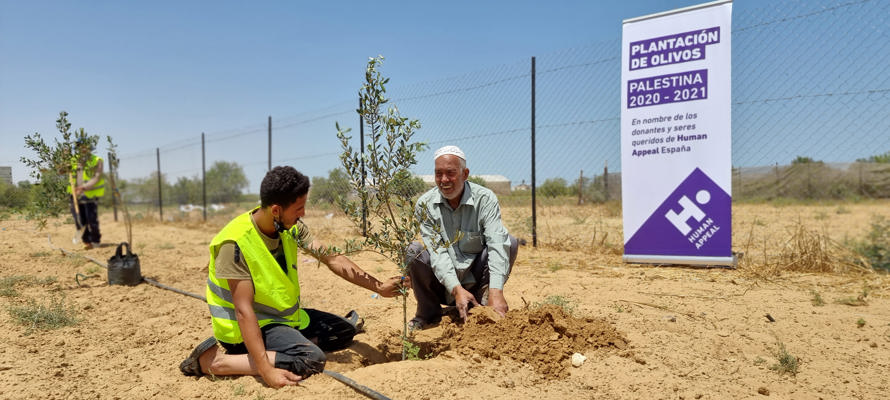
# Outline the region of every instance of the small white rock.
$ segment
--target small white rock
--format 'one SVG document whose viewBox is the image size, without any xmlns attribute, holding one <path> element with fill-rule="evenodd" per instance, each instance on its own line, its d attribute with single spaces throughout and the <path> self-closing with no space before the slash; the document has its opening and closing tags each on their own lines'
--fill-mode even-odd
<svg viewBox="0 0 890 400">
<path fill-rule="evenodd" d="M 571 358 L 571 362 L 574 367 L 579 367 L 586 361 L 587 357 L 579 353 L 574 353 Z"/>
</svg>

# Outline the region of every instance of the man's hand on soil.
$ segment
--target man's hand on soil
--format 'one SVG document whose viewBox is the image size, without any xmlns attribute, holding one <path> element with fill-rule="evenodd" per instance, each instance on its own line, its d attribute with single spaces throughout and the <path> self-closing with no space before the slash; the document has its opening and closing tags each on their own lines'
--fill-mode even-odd
<svg viewBox="0 0 890 400">
<path fill-rule="evenodd" d="M 472 294 L 461 286 L 457 284 L 453 291 L 453 295 L 455 299 L 455 304 L 458 311 L 461 319 L 466 321 L 469 304 L 473 304 L 475 306 L 479 306 L 478 302 Z"/>
<path fill-rule="evenodd" d="M 271 387 L 277 389 L 289 385 L 297 385 L 302 378 L 288 370 L 277 368 L 272 368 L 261 374 L 265 383 Z"/>
<path fill-rule="evenodd" d="M 489 289 L 489 297 L 488 302 L 491 307 L 500 315 L 504 317 L 509 308 L 504 296 L 502 289 Z"/>
</svg>

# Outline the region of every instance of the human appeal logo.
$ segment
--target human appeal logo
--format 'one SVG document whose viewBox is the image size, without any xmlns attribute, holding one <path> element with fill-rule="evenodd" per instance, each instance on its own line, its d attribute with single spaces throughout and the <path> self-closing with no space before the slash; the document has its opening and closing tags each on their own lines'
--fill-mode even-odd
<svg viewBox="0 0 890 400">
<path fill-rule="evenodd" d="M 697 167 L 671 194 L 647 220 L 625 245 L 625 254 L 652 255 L 677 255 L 727 257 L 731 255 L 731 197 Z"/>
<path fill-rule="evenodd" d="M 678 203 L 682 211 L 676 212 L 672 209 L 665 213 L 665 218 L 673 224 L 675 228 L 685 236 L 690 243 L 694 243 L 698 250 L 712 237 L 720 230 L 720 225 L 715 224 L 713 218 L 707 218 L 706 213 L 697 205 L 705 205 L 710 202 L 711 196 L 709 191 L 705 190 L 699 190 L 695 196 L 695 203 L 685 195 L 681 197 Z M 689 225 L 690 219 L 696 222 L 697 228 L 693 230 L 693 227 Z"/>
</svg>

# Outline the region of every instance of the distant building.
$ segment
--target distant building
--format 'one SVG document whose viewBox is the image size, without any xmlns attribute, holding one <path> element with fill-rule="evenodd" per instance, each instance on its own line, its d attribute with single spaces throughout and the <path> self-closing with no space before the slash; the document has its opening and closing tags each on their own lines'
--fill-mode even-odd
<svg viewBox="0 0 890 400">
<path fill-rule="evenodd" d="M 2 182 L 11 185 L 13 184 L 12 180 L 12 176 L 11 167 L 9 166 L 0 166 L 0 182 Z"/>
<path fill-rule="evenodd" d="M 511 181 L 507 178 L 501 175 L 471 175 L 471 177 L 477 177 L 485 181 L 485 186 L 494 192 L 499 195 L 506 195 L 510 194 L 511 188 Z M 434 175 L 418 175 L 428 186 L 433 187 L 435 186 L 435 179 Z"/>
<path fill-rule="evenodd" d="M 523 180 L 521 184 L 517 185 L 512 188 L 513 191 L 527 191 L 531 189 L 530 185 L 526 184 L 524 180 Z"/>
</svg>

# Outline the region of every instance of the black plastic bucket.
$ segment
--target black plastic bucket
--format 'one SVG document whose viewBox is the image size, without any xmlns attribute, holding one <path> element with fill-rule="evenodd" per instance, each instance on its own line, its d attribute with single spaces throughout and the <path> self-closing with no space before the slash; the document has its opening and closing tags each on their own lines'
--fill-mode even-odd
<svg viewBox="0 0 890 400">
<path fill-rule="evenodd" d="M 135 286 L 142 282 L 143 278 L 141 274 L 141 270 L 138 255 L 132 253 L 128 242 L 122 242 L 117 247 L 115 254 L 108 260 L 107 271 L 109 285 L 122 285 Z M 126 254 L 121 250 L 126 246 Z"/>
</svg>

